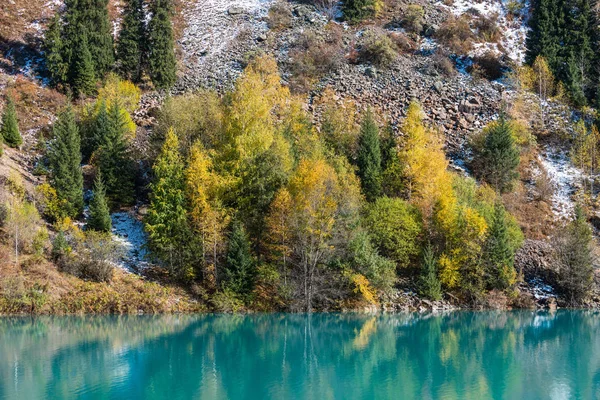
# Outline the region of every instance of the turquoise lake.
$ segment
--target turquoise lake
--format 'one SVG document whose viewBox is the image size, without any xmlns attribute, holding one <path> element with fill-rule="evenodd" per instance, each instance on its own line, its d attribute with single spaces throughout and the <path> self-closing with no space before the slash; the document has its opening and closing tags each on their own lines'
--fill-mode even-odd
<svg viewBox="0 0 600 400">
<path fill-rule="evenodd" d="M 403 314 L 381 315 L 335 314 L 186 315 L 172 316 L 0 318 L 0 399 L 169 399 L 541 399 L 600 399 L 600 314 L 589 311 L 560 311 L 553 313 L 531 312 L 459 312 L 436 315 Z"/>
</svg>

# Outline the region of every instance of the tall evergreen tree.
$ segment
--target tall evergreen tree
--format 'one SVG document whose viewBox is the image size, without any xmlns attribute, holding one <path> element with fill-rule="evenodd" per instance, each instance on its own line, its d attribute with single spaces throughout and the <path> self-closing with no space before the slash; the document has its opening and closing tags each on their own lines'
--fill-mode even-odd
<svg viewBox="0 0 600 400">
<path fill-rule="evenodd" d="M 155 87 L 162 89 L 170 88 L 175 82 L 176 78 L 176 62 L 174 50 L 174 41 L 171 20 L 172 9 L 171 0 L 154 0 L 151 7 L 152 18 L 149 23 L 149 74 Z"/>
<path fill-rule="evenodd" d="M 143 0 L 127 0 L 123 14 L 123 19 L 119 35 L 116 52 L 119 70 L 123 77 L 134 82 L 138 82 L 141 80 L 144 57 L 147 48 L 146 41 L 145 17 L 143 7 Z"/>
<path fill-rule="evenodd" d="M 112 223 L 110 215 L 110 211 L 107 203 L 104 186 L 100 170 L 99 170 L 95 179 L 93 192 L 93 196 L 90 202 L 89 211 L 89 218 L 87 224 L 87 228 L 101 232 L 110 232 L 112 227 Z"/>
<path fill-rule="evenodd" d="M 57 13 L 46 31 L 43 44 L 43 48 L 45 59 L 45 64 L 50 76 L 50 83 L 54 86 L 65 83 L 67 79 L 68 65 L 63 57 L 64 52 L 62 34 L 62 22 L 59 14 Z"/>
<path fill-rule="evenodd" d="M 564 229 L 560 230 L 555 240 L 554 246 L 555 254 L 555 261 L 559 269 L 558 278 L 559 288 L 562 292 L 564 296 L 571 305 L 577 305 L 586 299 L 591 289 L 593 277 L 592 232 L 581 207 L 577 206 L 575 212 L 575 219 Z"/>
<path fill-rule="evenodd" d="M 52 185 L 56 191 L 58 199 L 66 201 L 66 214 L 72 217 L 76 217 L 80 215 L 83 210 L 83 177 L 81 167 L 80 137 L 72 108 L 70 107 L 60 113 L 53 127 L 53 133 L 54 139 L 50 147 L 49 156 L 51 175 L 51 181 Z"/>
<path fill-rule="evenodd" d="M 101 100 L 96 116 L 88 125 L 88 128 L 82 136 L 82 151 L 84 159 L 85 160 L 89 159 L 107 139 L 110 135 L 110 130 L 111 126 L 109 118 L 107 105 L 105 100 Z"/>
<path fill-rule="evenodd" d="M 487 132 L 483 148 L 480 153 L 475 155 L 474 164 L 476 167 L 476 173 L 497 190 L 502 193 L 511 189 L 513 182 L 518 176 L 517 168 L 520 161 L 520 154 L 514 139 L 511 125 L 504 115 L 501 115 L 500 119 L 487 128 Z"/>
<path fill-rule="evenodd" d="M 232 230 L 229 239 L 228 247 L 226 255 L 226 261 L 222 283 L 223 286 L 232 290 L 236 293 L 242 295 L 247 295 L 252 291 L 255 272 L 255 263 L 251 253 L 250 241 L 241 223 L 235 221 L 232 225 Z"/>
<path fill-rule="evenodd" d="M 421 294 L 433 300 L 441 300 L 442 294 L 441 283 L 438 276 L 438 272 L 437 261 L 433 252 L 432 246 L 428 243 L 423 252 L 423 263 L 420 281 L 420 290 Z"/>
<path fill-rule="evenodd" d="M 114 47 L 112 31 L 112 25 L 109 19 L 108 12 L 108 0 L 78 0 L 78 5 L 81 17 L 80 21 L 86 35 L 89 49 L 93 63 L 93 67 L 96 77 L 103 78 L 106 73 L 110 71 L 114 63 Z"/>
<path fill-rule="evenodd" d="M 22 143 L 22 138 L 19 131 L 18 125 L 18 121 L 14 103 L 10 97 L 8 100 L 3 112 L 2 117 L 2 125 L 0 129 L 0 134 L 3 138 L 4 142 L 11 147 L 18 148 Z"/>
<path fill-rule="evenodd" d="M 172 128 L 167 133 L 166 139 L 161 151 L 153 167 L 154 180 L 150 187 L 150 204 L 148 214 L 145 221 L 145 228 L 148 234 L 148 245 L 152 254 L 169 268 L 172 273 L 181 274 L 186 272 L 187 251 L 186 244 L 190 241 L 189 228 L 187 222 L 185 188 L 184 164 L 179 151 L 179 142 Z"/>
<path fill-rule="evenodd" d="M 381 154 L 379 132 L 371 110 L 368 110 L 362 122 L 359 140 L 359 146 L 357 159 L 358 169 L 358 173 L 361 180 L 362 189 L 368 201 L 373 201 L 381 195 L 382 188 L 381 175 L 382 177 Z"/>
<path fill-rule="evenodd" d="M 504 290 L 513 285 L 516 280 L 516 273 L 514 266 L 515 249 L 512 247 L 510 235 L 508 229 L 505 210 L 501 203 L 494 206 L 494 211 L 484 249 L 484 259 L 489 286 L 494 289 Z"/>
<path fill-rule="evenodd" d="M 104 135 L 97 137 L 98 150 L 97 165 L 103 172 L 107 195 L 112 204 L 130 204 L 133 200 L 134 191 L 133 170 L 131 160 L 127 153 L 127 143 L 125 138 L 126 128 L 124 117 L 124 111 L 119 105 L 118 101 L 113 101 L 107 113 L 107 126 L 104 130 L 98 124 L 97 128 L 102 130 L 97 133 Z"/>
<path fill-rule="evenodd" d="M 96 82 L 91 52 L 89 51 L 86 33 L 83 33 L 81 37 L 77 42 L 76 50 L 73 56 L 73 62 L 71 72 L 71 84 L 74 94 L 79 97 L 93 94 L 96 88 L 95 83 Z"/>
</svg>

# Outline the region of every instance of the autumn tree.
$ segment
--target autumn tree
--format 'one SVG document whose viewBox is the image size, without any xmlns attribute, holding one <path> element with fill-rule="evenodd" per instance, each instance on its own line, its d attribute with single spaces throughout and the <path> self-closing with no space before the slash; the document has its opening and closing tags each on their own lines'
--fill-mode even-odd
<svg viewBox="0 0 600 400">
<path fill-rule="evenodd" d="M 222 204 L 222 191 L 225 190 L 224 181 L 213 169 L 213 163 L 211 158 L 200 142 L 196 142 L 191 151 L 188 165 L 185 171 L 186 191 L 188 201 L 189 213 L 192 229 L 200 235 L 202 250 L 203 277 L 216 284 L 220 279 L 219 266 L 219 259 L 223 252 L 226 241 L 226 230 L 230 219 L 228 210 Z"/>
</svg>

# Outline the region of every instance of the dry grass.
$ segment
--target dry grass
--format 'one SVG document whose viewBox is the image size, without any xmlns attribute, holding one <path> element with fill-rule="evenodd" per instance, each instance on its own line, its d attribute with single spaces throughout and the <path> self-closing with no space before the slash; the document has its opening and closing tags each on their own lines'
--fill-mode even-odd
<svg viewBox="0 0 600 400">
<path fill-rule="evenodd" d="M 199 312 L 205 310 L 203 305 L 194 300 L 188 292 L 175 284 L 150 282 L 138 276 L 120 270 L 116 270 L 111 284 L 88 282 L 58 271 L 54 265 L 44 260 L 31 257 L 22 259 L 19 268 L 15 265 L 12 255 L 6 246 L 0 244 L 0 315 L 29 313 L 42 314 L 115 314 Z"/>
</svg>

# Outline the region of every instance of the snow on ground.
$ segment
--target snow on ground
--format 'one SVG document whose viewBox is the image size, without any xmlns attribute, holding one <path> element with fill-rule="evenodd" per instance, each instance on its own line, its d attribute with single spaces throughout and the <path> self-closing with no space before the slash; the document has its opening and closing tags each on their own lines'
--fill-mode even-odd
<svg viewBox="0 0 600 400">
<path fill-rule="evenodd" d="M 146 245 L 147 239 L 142 222 L 136 216 L 135 211 L 124 211 L 111 214 L 112 224 L 112 231 L 115 241 L 122 245 L 124 249 L 124 255 L 118 265 L 121 268 L 129 272 L 137 273 L 148 266 Z"/>
<path fill-rule="evenodd" d="M 533 293 L 534 297 L 538 300 L 546 299 L 556 297 L 556 294 L 553 287 L 543 282 L 539 277 L 534 277 L 529 283 Z"/>
<path fill-rule="evenodd" d="M 189 11 L 187 21 L 188 25 L 184 32 L 181 43 L 186 60 L 186 64 L 198 64 L 209 63 L 217 55 L 227 49 L 243 27 L 249 27 L 249 24 L 241 23 L 232 23 L 233 18 L 237 20 L 239 16 L 243 14 L 242 19 L 248 22 L 256 22 L 267 14 L 270 4 L 275 0 L 197 0 L 194 10 Z M 264 29 L 266 30 L 266 24 L 262 23 Z M 254 27 L 261 24 L 255 23 Z"/>
<path fill-rule="evenodd" d="M 539 157 L 539 161 L 546 171 L 554 186 L 554 193 L 552 197 L 552 207 L 556 216 L 566 219 L 571 219 L 575 206 L 572 196 L 580 185 L 583 175 L 581 171 L 574 167 L 567 153 L 552 147 L 549 147 L 544 149 Z"/>
<path fill-rule="evenodd" d="M 497 24 L 502 33 L 502 37 L 500 44 L 505 50 L 501 52 L 497 43 L 475 43 L 475 49 L 468 55 L 473 56 L 482 55 L 488 51 L 499 53 L 505 52 L 509 58 L 519 63 L 523 63 L 525 58 L 525 42 L 528 29 L 526 16 L 519 18 L 510 18 L 507 6 L 512 0 L 484 0 L 480 2 L 474 2 L 471 0 L 454 0 L 454 3 L 449 7 L 440 2 L 435 5 L 442 7 L 447 7 L 455 16 L 459 16 L 474 11 L 481 15 L 489 18 L 497 15 Z M 522 2 L 522 12 L 525 13 L 529 8 L 529 1 Z"/>
</svg>

